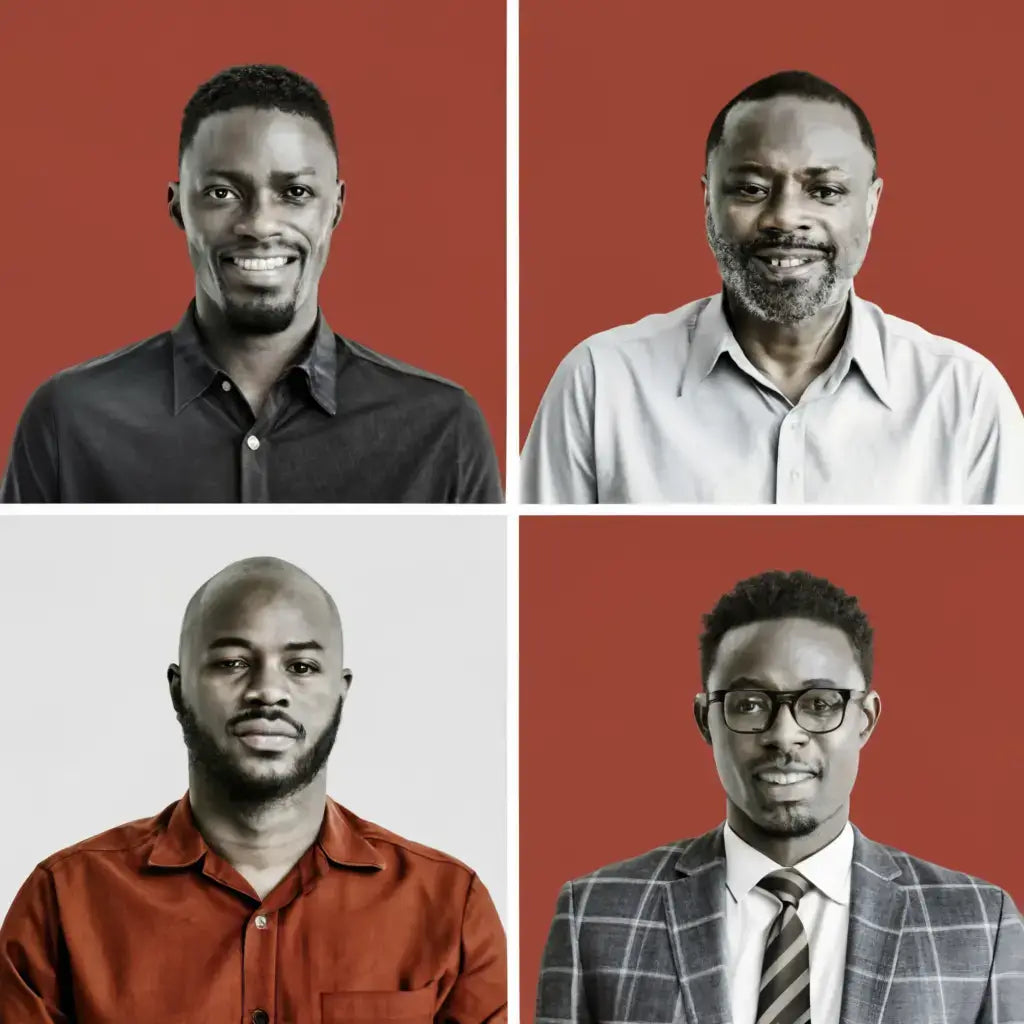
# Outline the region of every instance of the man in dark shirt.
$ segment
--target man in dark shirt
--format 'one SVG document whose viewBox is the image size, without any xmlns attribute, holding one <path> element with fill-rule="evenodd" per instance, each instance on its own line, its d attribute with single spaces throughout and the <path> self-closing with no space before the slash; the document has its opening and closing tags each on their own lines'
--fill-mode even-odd
<svg viewBox="0 0 1024 1024">
<path fill-rule="evenodd" d="M 480 878 L 465 864 L 363 820 L 327 797 L 325 769 L 353 677 L 344 666 L 341 624 L 335 604 L 322 587 L 293 564 L 259 557 L 229 566 L 201 587 L 185 611 L 178 663 L 169 668 L 170 695 L 189 751 L 189 793 L 155 817 L 122 825 L 46 858 L 25 881 L 0 929 L 0 1021 L 22 1024 L 141 1024 L 152 1021 L 235 1022 L 386 1021 L 503 1024 L 507 1019 L 505 936 L 495 908 Z"/>
<path fill-rule="evenodd" d="M 318 284 L 344 204 L 332 115 L 317 87 L 289 69 L 252 65 L 227 69 L 200 87 L 185 108 L 179 142 L 179 181 L 169 184 L 170 215 L 184 231 L 196 281 L 195 299 L 175 329 L 57 374 L 32 395 L 18 425 L 0 497 L 3 502 L 501 502 L 502 494 L 494 448 L 477 403 L 459 386 L 371 351 L 333 332 L 318 307 Z"/>
</svg>

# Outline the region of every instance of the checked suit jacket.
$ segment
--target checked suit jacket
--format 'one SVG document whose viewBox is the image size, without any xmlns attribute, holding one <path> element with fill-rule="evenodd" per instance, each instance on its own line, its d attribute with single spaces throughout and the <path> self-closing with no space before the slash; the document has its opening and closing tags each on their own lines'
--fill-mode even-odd
<svg viewBox="0 0 1024 1024">
<path fill-rule="evenodd" d="M 633 859 L 602 868 L 562 887 L 543 959 L 537 998 L 536 1024 L 730 1024 L 731 1015 L 725 959 L 725 859 L 721 826 L 705 835 L 663 846 Z M 872 841 L 854 827 L 850 920 L 841 1009 L 841 1024 L 1024 1024 L 1024 924 L 1010 896 L 996 886 L 923 861 Z"/>
</svg>

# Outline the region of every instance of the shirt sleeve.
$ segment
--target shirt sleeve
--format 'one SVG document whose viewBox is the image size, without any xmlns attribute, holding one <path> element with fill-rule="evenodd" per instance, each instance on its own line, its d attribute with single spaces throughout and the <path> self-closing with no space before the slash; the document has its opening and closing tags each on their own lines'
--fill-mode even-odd
<svg viewBox="0 0 1024 1024">
<path fill-rule="evenodd" d="M 556 370 L 543 396 L 524 447 L 520 464 L 521 502 L 529 504 L 589 504 L 598 502 L 594 444 L 594 412 L 595 376 L 592 353 L 585 343 L 570 352 Z"/>
<path fill-rule="evenodd" d="M 53 411 L 53 380 L 41 385 L 30 398 L 17 425 L 6 472 L 0 485 L 0 503 L 40 503 L 60 501 L 58 466 L 57 436 Z"/>
<path fill-rule="evenodd" d="M 1024 416 L 1008 384 L 992 364 L 987 365 L 976 395 L 969 433 L 965 502 L 969 504 L 1024 504 Z"/>
<path fill-rule="evenodd" d="M 465 393 L 459 421 L 456 492 L 452 500 L 456 503 L 501 503 L 504 499 L 498 461 L 487 424 L 479 407 L 472 397 Z"/>
<path fill-rule="evenodd" d="M 70 1024 L 75 1020 L 70 991 L 68 958 L 61 934 L 58 905 L 51 874 L 38 866 L 17 894 L 0 929 L 0 1020 L 29 1024 Z"/>
<path fill-rule="evenodd" d="M 543 955 L 537 993 L 535 1024 L 563 1024 L 567 1021 L 589 1024 L 590 1018 L 584 993 L 583 974 L 580 956 L 578 926 L 576 919 L 572 884 L 568 883 L 562 887 L 557 900 L 556 909 Z"/>
<path fill-rule="evenodd" d="M 505 933 L 493 902 L 479 878 L 474 875 L 468 891 L 462 926 L 460 971 L 435 1020 L 446 1024 L 508 1024 L 507 993 L 507 957 Z"/>
<path fill-rule="evenodd" d="M 1024 921 L 1009 895 L 1004 893 L 999 922 L 995 940 L 993 960 L 984 1001 L 976 1024 L 996 1024 L 1020 1020 L 1024 1001 Z"/>
</svg>

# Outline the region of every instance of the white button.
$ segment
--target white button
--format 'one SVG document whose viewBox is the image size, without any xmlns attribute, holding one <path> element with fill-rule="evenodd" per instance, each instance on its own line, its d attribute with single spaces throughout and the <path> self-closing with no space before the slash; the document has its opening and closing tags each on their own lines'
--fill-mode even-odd
<svg viewBox="0 0 1024 1024">
<path fill-rule="evenodd" d="M 793 470 L 791 473 L 791 479 L 796 480 L 800 479 L 801 474 L 799 470 Z"/>
<path fill-rule="evenodd" d="M 246 444 L 250 450 L 255 451 L 260 447 L 260 443 L 259 439 L 255 436 L 250 435 L 246 440 Z"/>
<path fill-rule="evenodd" d="M 256 915 L 254 922 L 256 928 L 262 930 L 267 927 L 267 918 L 263 915 Z"/>
<path fill-rule="evenodd" d="M 229 392 L 231 389 L 231 383 L 227 380 L 223 380 L 221 383 L 222 390 L 225 392 Z"/>
</svg>

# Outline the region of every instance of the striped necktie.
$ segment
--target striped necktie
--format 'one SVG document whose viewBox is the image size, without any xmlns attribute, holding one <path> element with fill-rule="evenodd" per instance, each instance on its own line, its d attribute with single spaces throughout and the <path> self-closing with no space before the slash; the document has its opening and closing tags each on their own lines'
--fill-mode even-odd
<svg viewBox="0 0 1024 1024">
<path fill-rule="evenodd" d="M 783 906 L 769 929 L 762 967 L 756 1019 L 756 1024 L 810 1024 L 810 972 L 808 939 L 796 911 L 800 900 L 811 889 L 811 884 L 795 870 L 787 869 L 768 874 L 758 883 L 758 887 L 776 897 Z"/>
</svg>

